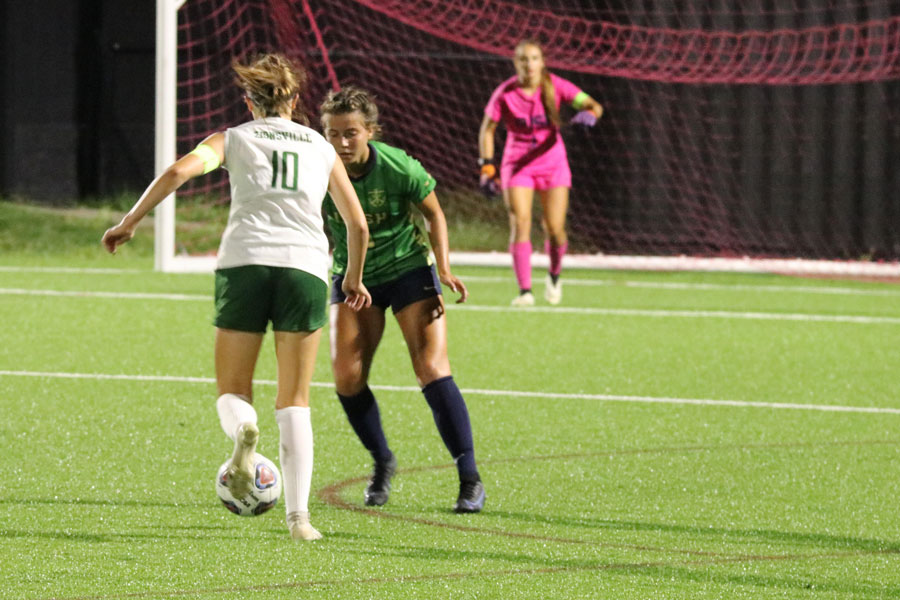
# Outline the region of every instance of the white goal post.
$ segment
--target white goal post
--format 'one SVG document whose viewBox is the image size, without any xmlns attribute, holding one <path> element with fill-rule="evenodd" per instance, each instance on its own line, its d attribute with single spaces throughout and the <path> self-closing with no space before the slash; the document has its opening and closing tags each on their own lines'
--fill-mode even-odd
<svg viewBox="0 0 900 600">
<path fill-rule="evenodd" d="M 567 255 L 565 265 L 569 268 L 676 271 L 717 271 L 747 273 L 781 273 L 833 277 L 900 278 L 900 264 L 857 261 L 841 261 L 737 257 L 733 258 L 670 256 L 625 256 L 596 254 L 598 255 Z M 176 159 L 178 11 L 187 0 L 156 0 L 156 92 L 155 115 L 155 174 L 159 174 Z M 155 270 L 166 272 L 213 272 L 215 265 L 215 257 L 177 256 L 175 252 L 175 198 L 173 194 L 156 207 L 154 214 L 154 236 Z M 512 264 L 508 253 L 494 252 L 485 253 L 451 252 L 451 263 L 461 266 L 506 266 Z M 533 266 L 544 269 L 548 262 L 544 254 L 534 254 Z"/>
<path fill-rule="evenodd" d="M 156 85 L 155 108 L 155 150 L 154 171 L 157 176 L 176 159 L 177 92 L 177 11 L 186 0 L 157 0 L 156 9 Z M 154 264 L 156 270 L 166 272 L 174 271 L 175 247 L 175 194 L 167 198 L 154 209 Z"/>
</svg>

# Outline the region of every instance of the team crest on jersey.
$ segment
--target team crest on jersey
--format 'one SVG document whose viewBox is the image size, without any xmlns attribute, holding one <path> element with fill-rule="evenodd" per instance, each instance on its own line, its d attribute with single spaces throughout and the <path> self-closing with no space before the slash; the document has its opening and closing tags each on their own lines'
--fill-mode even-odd
<svg viewBox="0 0 900 600">
<path fill-rule="evenodd" d="M 384 205 L 386 201 L 386 195 L 384 190 L 380 189 L 372 189 L 374 190 L 369 190 L 367 195 L 370 206 L 375 207 L 380 207 Z"/>
</svg>

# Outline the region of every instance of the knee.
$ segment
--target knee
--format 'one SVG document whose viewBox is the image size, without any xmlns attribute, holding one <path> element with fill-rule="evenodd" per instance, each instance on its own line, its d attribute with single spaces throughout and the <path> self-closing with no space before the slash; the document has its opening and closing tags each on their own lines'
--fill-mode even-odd
<svg viewBox="0 0 900 600">
<path fill-rule="evenodd" d="M 519 229 L 524 229 L 531 230 L 531 220 L 530 215 L 527 215 L 511 213 L 510 217 L 510 221 L 513 226 Z"/>
<path fill-rule="evenodd" d="M 567 241 L 567 237 L 565 229 L 565 224 L 561 223 L 544 220 L 542 224 L 546 239 L 556 246 L 561 245 Z"/>
<path fill-rule="evenodd" d="M 414 369 L 419 386 L 423 387 L 429 383 L 436 380 L 450 375 L 450 371 L 446 361 L 431 359 L 420 359 L 414 362 Z"/>
<path fill-rule="evenodd" d="M 359 393 L 366 385 L 366 381 L 361 368 L 357 365 L 335 364 L 333 367 L 333 372 L 336 390 L 337 393 L 344 396 L 353 396 Z"/>
<path fill-rule="evenodd" d="M 545 216 L 542 220 L 542 227 L 549 237 L 556 236 L 564 234 L 565 228 L 565 219 L 549 219 Z"/>
</svg>

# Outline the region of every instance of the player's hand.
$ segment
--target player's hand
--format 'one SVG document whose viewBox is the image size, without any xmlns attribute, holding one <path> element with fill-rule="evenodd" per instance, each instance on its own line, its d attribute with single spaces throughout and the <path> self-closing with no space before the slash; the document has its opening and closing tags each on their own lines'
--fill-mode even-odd
<svg viewBox="0 0 900 600">
<path fill-rule="evenodd" d="M 120 223 L 106 230 L 103 236 L 101 242 L 110 253 L 115 254 L 118 246 L 119 246 L 132 239 L 134 235 L 134 226 L 129 227 Z"/>
<path fill-rule="evenodd" d="M 573 117 L 570 122 L 573 124 L 588 128 L 593 127 L 597 121 L 597 116 L 592 111 L 586 110 L 582 110 Z"/>
<path fill-rule="evenodd" d="M 366 287 L 361 282 L 357 285 L 353 285 L 345 278 L 342 283 L 342 290 L 345 296 L 344 303 L 353 310 L 357 311 L 370 306 L 372 301 L 371 296 Z"/>
<path fill-rule="evenodd" d="M 495 165 L 488 163 L 481 166 L 480 181 L 479 185 L 482 193 L 486 198 L 491 199 L 496 198 L 501 192 L 500 179 Z"/>
<path fill-rule="evenodd" d="M 460 294 L 460 296 L 456 301 L 456 303 L 464 303 L 468 297 L 468 292 L 464 283 L 458 278 L 449 272 L 439 274 L 439 278 L 442 284 L 448 287 L 453 291 Z"/>
</svg>

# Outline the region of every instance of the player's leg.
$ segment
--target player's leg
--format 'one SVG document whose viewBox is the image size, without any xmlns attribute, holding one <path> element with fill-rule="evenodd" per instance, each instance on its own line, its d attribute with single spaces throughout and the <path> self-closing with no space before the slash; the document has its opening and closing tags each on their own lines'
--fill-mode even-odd
<svg viewBox="0 0 900 600">
<path fill-rule="evenodd" d="M 250 491 L 254 475 L 254 469 L 252 461 L 258 439 L 257 415 L 252 405 L 252 377 L 262 340 L 262 334 L 216 328 L 215 360 L 217 383 L 219 395 L 216 405 L 222 429 L 234 443 L 231 463 L 225 475 L 229 489 L 234 497 L 243 498 Z"/>
<path fill-rule="evenodd" d="M 437 295 L 415 301 L 397 310 L 395 314 L 408 348 L 417 380 L 430 407 L 438 430 L 457 467 L 460 480 L 460 492 L 455 508 L 456 512 L 478 512 L 484 505 L 484 488 L 476 465 L 472 432 L 469 415 L 465 401 L 451 373 L 447 349 L 447 340 L 445 312 L 442 296 Z"/>
<path fill-rule="evenodd" d="M 283 473 L 286 512 L 288 526 L 294 539 L 316 540 L 322 536 L 310 525 L 308 504 L 313 468 L 313 434 L 309 401 L 310 387 L 322 330 L 311 332 L 275 332 L 275 341 L 278 370 L 278 394 L 276 402 L 276 419 L 280 434 L 280 461 Z"/>
<path fill-rule="evenodd" d="M 267 322 L 265 314 L 258 311 L 259 296 L 266 293 L 266 268 L 240 267 L 217 271 L 215 279 L 216 309 L 215 366 L 218 394 L 216 406 L 222 429 L 234 443 L 231 461 L 225 475 L 228 486 L 233 496 L 241 498 L 249 493 L 254 476 L 253 458 L 258 438 L 257 416 L 252 404 L 252 378 Z"/>
<path fill-rule="evenodd" d="M 337 395 L 348 421 L 363 445 L 373 458 L 373 470 L 364 494 L 364 504 L 371 506 L 380 506 L 386 503 L 389 497 L 391 480 L 396 470 L 396 459 L 388 445 L 381 421 L 378 404 L 367 382 L 374 354 L 383 333 L 385 323 L 384 308 L 374 305 L 356 312 L 341 303 L 334 303 L 330 310 L 331 359 Z"/>
<path fill-rule="evenodd" d="M 390 482 L 396 470 L 396 459 L 390 450 L 382 426 L 378 404 L 367 382 L 372 360 L 383 333 L 385 324 L 384 308 L 375 304 L 356 313 L 335 296 L 335 288 L 340 289 L 340 282 L 335 282 L 332 293 L 332 304 L 330 308 L 330 332 L 331 360 L 337 396 L 351 426 L 363 445 L 373 458 L 373 471 L 364 494 L 365 505 L 378 506 L 385 504 L 389 498 Z"/>
<path fill-rule="evenodd" d="M 276 418 L 280 435 L 280 459 L 284 483 L 286 521 L 293 539 L 312 540 L 319 539 L 322 535 L 310 524 L 308 504 L 313 470 L 313 435 L 310 410 L 310 388 L 323 326 L 326 320 L 327 288 L 325 282 L 307 273 L 294 269 L 279 269 L 273 301 L 272 321 L 275 332 L 275 348 L 277 361 L 278 383 L 276 402 Z"/>
<path fill-rule="evenodd" d="M 560 279 L 563 258 L 568 248 L 568 240 L 566 230 L 566 219 L 569 201 L 569 188 L 565 186 L 555 186 L 540 192 L 540 200 L 542 204 L 543 214 L 542 222 L 545 233 L 545 251 L 549 258 L 549 267 L 545 290 L 545 298 L 551 304 L 559 304 L 562 298 L 562 285 Z"/>
<path fill-rule="evenodd" d="M 532 246 L 531 239 L 532 207 L 534 192 L 533 188 L 514 185 L 504 189 L 504 201 L 508 211 L 510 231 L 510 243 L 509 248 L 519 289 L 519 296 L 513 300 L 513 306 L 529 306 L 534 304 L 534 300 L 531 290 L 531 260 Z"/>
</svg>

